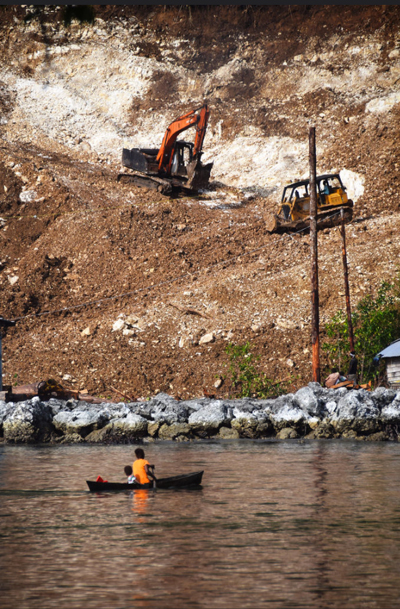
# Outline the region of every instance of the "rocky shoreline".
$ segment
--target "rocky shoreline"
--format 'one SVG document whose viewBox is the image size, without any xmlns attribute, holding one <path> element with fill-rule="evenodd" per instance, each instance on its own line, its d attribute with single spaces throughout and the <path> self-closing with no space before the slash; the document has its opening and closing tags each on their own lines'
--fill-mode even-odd
<svg viewBox="0 0 400 609">
<path fill-rule="evenodd" d="M 398 440 L 398 426 L 400 422 L 400 392 L 380 387 L 373 392 L 364 390 L 326 389 L 314 382 L 294 393 L 272 399 L 262 400 L 249 398 L 239 399 L 213 399 L 205 398 L 177 401 L 168 394 L 160 393 L 147 402 L 90 404 L 85 401 L 52 399 L 42 402 L 38 397 L 17 403 L 0 402 L 0 437 L 4 443 L 125 443 L 162 440 L 187 441 L 199 439 L 277 438 L 282 440 L 300 438 L 314 439 L 323 438 L 350 438 L 373 441 Z"/>
</svg>

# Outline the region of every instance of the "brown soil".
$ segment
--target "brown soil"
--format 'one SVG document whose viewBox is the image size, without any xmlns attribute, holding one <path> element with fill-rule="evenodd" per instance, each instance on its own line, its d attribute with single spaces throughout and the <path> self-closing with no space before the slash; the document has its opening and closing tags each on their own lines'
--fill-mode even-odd
<svg viewBox="0 0 400 609">
<path fill-rule="evenodd" d="M 250 341 L 261 358 L 259 368 L 276 380 L 288 380 L 291 389 L 310 381 L 310 350 L 309 239 L 304 233 L 292 236 L 269 235 L 264 222 L 276 200 L 245 196 L 228 185 L 214 184 L 215 192 L 203 196 L 168 199 L 154 192 L 115 182 L 119 167 L 88 155 L 78 155 L 44 138 L 27 144 L 0 139 L 0 217 L 7 221 L 0 231 L 0 313 L 9 318 L 21 318 L 4 340 L 4 383 L 27 383 L 51 377 L 70 387 L 105 396 L 113 396 L 111 386 L 132 396 L 146 396 L 162 390 L 186 398 L 206 390 L 224 395 L 230 390 L 227 380 L 217 392 L 213 386 L 217 376 L 227 374 L 226 344 Z M 337 123 L 332 143 L 318 159 L 319 167 L 345 166 L 366 176 L 366 191 L 356 207 L 355 218 L 347 231 L 353 303 L 376 289 L 382 280 L 394 278 L 399 252 L 400 207 L 398 167 L 399 115 L 398 104 L 388 115 L 370 117 L 366 133 L 363 102 L 349 106 L 345 96 L 326 89 L 299 98 L 292 92 L 275 89 L 274 98 L 260 98 L 260 90 L 267 87 L 271 72 L 261 84 L 252 70 L 246 67 L 228 87 L 208 93 L 216 121 L 223 117 L 227 145 L 251 120 L 270 135 L 306 138 L 310 120 L 327 111 Z M 224 64 L 235 48 L 238 32 L 246 33 L 249 45 L 261 45 L 267 68 L 280 65 L 287 55 L 302 54 L 308 37 L 319 31 L 322 44 L 327 24 L 346 40 L 384 27 L 388 41 L 399 26 L 399 7 L 337 7 L 329 6 L 267 7 L 127 7 L 96 7 L 96 15 L 107 21 L 135 15 L 144 31 L 166 39 L 182 36 L 191 28 L 191 54 L 183 62 L 204 72 Z M 336 228 L 319 234 L 322 323 L 344 305 L 340 239 Z M 150 97 L 137 101 L 137 111 L 174 101 L 169 92 L 178 83 L 162 74 Z M 0 84 L 0 110 L 11 113 L 14 95 Z M 24 203 L 19 198 L 23 186 L 36 190 L 36 200 Z M 156 56 L 159 46 L 144 39 L 140 53 Z M 316 125 L 318 137 L 331 137 L 330 128 L 322 121 Z M 112 330 L 119 315 L 131 318 L 123 330 Z M 11 26 L 13 14 L 3 6 L 1 22 Z M 215 332 L 215 342 L 198 345 L 202 335 Z M 229 111 L 237 104 L 244 110 L 232 118 Z M 56 12 L 42 22 L 62 18 Z M 23 20 L 23 9 L 18 7 L 16 14 Z M 345 123 L 343 116 L 356 117 Z"/>
</svg>

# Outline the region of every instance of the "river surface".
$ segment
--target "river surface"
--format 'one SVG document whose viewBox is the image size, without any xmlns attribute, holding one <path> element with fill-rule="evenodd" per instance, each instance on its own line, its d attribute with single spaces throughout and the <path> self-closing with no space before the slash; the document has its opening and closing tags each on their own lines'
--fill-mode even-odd
<svg viewBox="0 0 400 609">
<path fill-rule="evenodd" d="M 395 609 L 400 607 L 400 444 L 333 441 L 309 442 L 269 442 L 240 440 L 231 442 L 157 443 L 143 446 L 159 477 L 205 469 L 202 490 L 157 490 L 98 494 L 87 492 L 85 479 L 95 479 L 99 474 L 111 481 L 125 481 L 123 466 L 132 462 L 134 446 L 0 446 L 0 608 L 5 609 L 83 609 L 125 609 L 268 608 L 347 609 L 362 608 Z"/>
</svg>

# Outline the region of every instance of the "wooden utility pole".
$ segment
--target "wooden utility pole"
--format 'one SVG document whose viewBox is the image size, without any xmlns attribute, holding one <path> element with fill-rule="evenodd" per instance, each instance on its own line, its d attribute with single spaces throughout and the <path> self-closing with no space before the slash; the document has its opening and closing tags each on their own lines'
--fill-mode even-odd
<svg viewBox="0 0 400 609">
<path fill-rule="evenodd" d="M 10 326 L 14 326 L 16 322 L 11 320 L 7 320 L 0 316 L 0 391 L 1 393 L 3 388 L 2 379 L 2 329 Z"/>
<path fill-rule="evenodd" d="M 349 336 L 350 351 L 354 352 L 354 338 L 352 322 L 351 313 L 350 294 L 348 276 L 348 269 L 347 260 L 346 245 L 345 228 L 344 215 L 344 211 L 342 207 L 341 212 L 341 226 L 340 230 L 342 238 L 342 257 L 344 274 L 345 290 L 346 306 L 348 326 Z"/>
<path fill-rule="evenodd" d="M 316 180 L 316 155 L 315 132 L 315 127 L 311 127 L 309 133 L 309 157 L 310 179 L 310 241 L 311 263 L 311 298 L 312 312 L 311 319 L 312 327 L 311 331 L 312 349 L 312 378 L 314 382 L 320 382 L 320 357 L 319 334 L 319 298 L 318 275 L 318 250 L 317 227 L 317 203 Z"/>
<path fill-rule="evenodd" d="M 3 389 L 2 380 L 2 332 L 0 327 L 0 391 L 1 393 Z"/>
</svg>

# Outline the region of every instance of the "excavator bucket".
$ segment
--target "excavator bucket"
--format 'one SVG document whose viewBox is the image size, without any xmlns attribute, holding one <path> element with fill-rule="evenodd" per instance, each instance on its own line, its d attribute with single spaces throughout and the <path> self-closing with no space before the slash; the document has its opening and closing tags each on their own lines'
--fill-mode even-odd
<svg viewBox="0 0 400 609">
<path fill-rule="evenodd" d="M 187 164 L 187 181 L 184 188 L 195 191 L 207 188 L 209 182 L 211 170 L 213 166 L 213 162 L 203 165 L 199 159 L 195 160 Z"/>
</svg>

